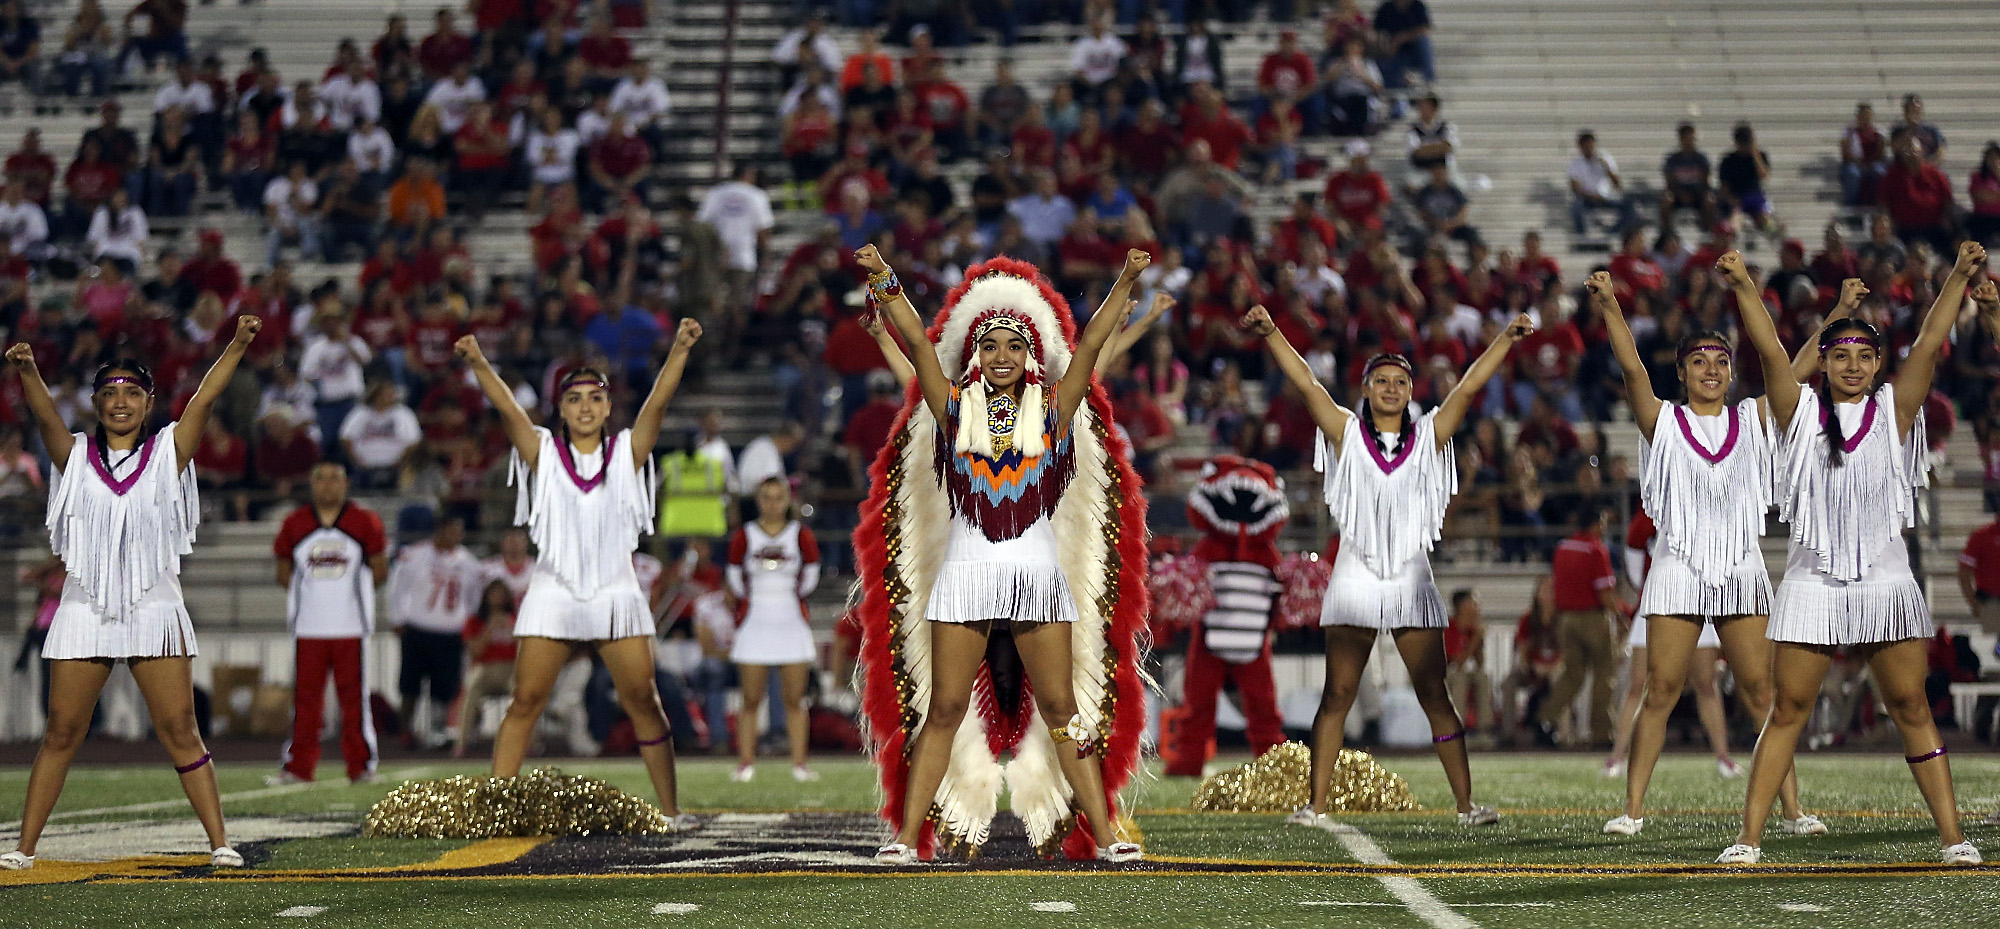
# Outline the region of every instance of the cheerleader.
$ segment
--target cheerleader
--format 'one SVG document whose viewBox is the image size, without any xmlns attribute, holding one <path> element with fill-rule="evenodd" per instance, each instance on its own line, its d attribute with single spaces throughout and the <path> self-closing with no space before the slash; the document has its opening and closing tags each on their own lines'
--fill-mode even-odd
<svg viewBox="0 0 2000 929">
<path fill-rule="evenodd" d="M 1695 697 L 1697 715 L 1716 756 L 1718 775 L 1725 779 L 1743 776 L 1744 770 L 1729 756 L 1727 748 L 1727 717 L 1716 672 L 1721 656 L 1721 643 L 1713 624 L 1703 623 L 1685 687 Z M 1627 647 L 1628 684 L 1617 713 L 1613 748 L 1602 769 L 1606 778 L 1625 778 L 1634 724 L 1648 684 L 1647 618 L 1639 614 L 1630 625 Z M 1643 592 L 1655 526 L 1643 509 L 1636 512 L 1628 527 L 1625 554 L 1627 575 L 1634 588 Z"/>
<path fill-rule="evenodd" d="M 1001 259 L 972 270 L 947 307 L 946 334 L 963 333 L 963 345 L 946 335 L 935 343 L 874 245 L 854 255 L 869 275 L 869 296 L 912 352 L 920 398 L 936 428 L 918 440 L 935 444 L 938 476 L 947 490 L 949 531 L 923 611 L 928 642 L 906 643 L 897 664 L 907 666 L 913 646 L 928 655 L 928 693 L 914 740 L 907 744 L 906 772 L 895 769 L 900 759 L 884 759 L 903 796 L 894 840 L 876 853 L 878 863 L 913 864 L 935 807 L 940 825 L 975 844 L 984 839 L 1001 772 L 985 754 L 987 738 L 968 748 L 965 721 L 996 626 L 1009 634 L 1049 737 L 1024 736 L 1003 776 L 1036 844 L 1052 840 L 1058 809 L 1082 812 L 1099 859 L 1122 862 L 1139 860 L 1142 847 L 1116 838 L 1100 757 L 1103 735 L 1081 711 L 1077 692 L 1089 664 L 1071 653 L 1091 640 L 1084 633 L 1071 634 L 1083 614 L 1062 562 L 1055 519 L 1078 469 L 1075 453 L 1082 442 L 1071 430 L 1089 421 L 1079 410 L 1093 391 L 1093 365 L 1129 312 L 1128 295 L 1151 258 L 1142 250 L 1129 250 L 1122 273 L 1070 352 L 1048 289 L 1025 267 Z M 1032 750 L 1035 761 L 1052 752 L 1066 785 L 1040 783 L 1038 767 L 1022 756 Z M 961 755 L 985 772 L 978 788 L 961 776 Z M 1122 690 L 1123 676 L 1096 685 Z"/>
<path fill-rule="evenodd" d="M 1636 835 L 1644 827 L 1644 798 L 1664 742 L 1667 721 L 1682 692 L 1711 623 L 1719 646 L 1731 664 L 1747 711 L 1760 720 L 1769 713 L 1771 648 L 1765 629 L 1772 593 L 1759 539 L 1772 501 L 1773 440 L 1766 424 L 1771 416 L 1789 419 L 1797 402 L 1797 386 L 1787 377 L 1792 362 L 1776 339 L 1775 326 L 1736 252 L 1717 262 L 1717 269 L 1736 284 L 1743 323 L 1767 371 L 1777 372 L 1767 397 L 1727 402 L 1734 377 L 1730 341 L 1723 333 L 1696 329 L 1682 337 L 1676 355 L 1684 402 L 1666 403 L 1656 396 L 1607 272 L 1593 273 L 1585 286 L 1605 321 L 1624 376 L 1630 408 L 1642 435 L 1640 497 L 1658 532 L 1637 613 L 1644 625 L 1645 692 L 1632 725 L 1624 811 L 1602 827 L 1605 834 Z M 1781 790 L 1784 831 L 1797 835 L 1824 835 L 1827 826 L 1800 807 L 1795 773 L 1785 773 Z M 1858 280 L 1843 285 L 1842 307 L 1850 308 L 1863 294 Z M 1713 746 L 1725 761 L 1726 742 Z"/>
<path fill-rule="evenodd" d="M 1800 733 L 1808 720 L 1836 648 L 1866 661 L 1901 736 L 1907 763 L 1939 829 L 1943 864 L 1978 864 L 1982 857 L 1960 828 L 1948 762 L 1926 695 L 1927 643 L 1935 630 L 1922 587 L 1914 576 L 1902 532 L 1917 522 L 1916 491 L 1927 484 L 1924 406 L 1937 359 L 1962 307 L 1970 279 L 1984 269 L 1985 249 L 1970 240 L 1959 246 L 1956 261 L 1892 382 L 1876 385 L 1889 347 L 1873 325 L 1847 317 L 1826 325 L 1817 337 L 1822 380 L 1813 391 L 1782 376 L 1786 367 L 1766 362 L 1773 413 L 1784 436 L 1777 463 L 1780 516 L 1791 526 L 1786 571 L 1773 600 L 1769 636 L 1775 644 L 1774 699 L 1754 755 L 1740 834 L 1716 861 L 1725 864 L 1756 864 L 1769 807 L 1792 763 Z M 1775 332 L 1760 308 L 1750 332 L 1765 358 L 1781 358 Z M 1741 303 L 1755 296 L 1756 286 L 1740 269 L 1740 258 L 1724 257 Z M 1781 393 L 1796 396 L 1796 410 L 1779 400 Z"/>
<path fill-rule="evenodd" d="M 1485 826 L 1500 821 L 1495 809 L 1474 804 L 1462 720 L 1450 700 L 1443 640 L 1449 617 L 1431 573 L 1427 552 L 1440 536 L 1445 511 L 1459 484 L 1451 437 L 1513 346 L 1535 329 L 1526 314 L 1512 320 L 1435 410 L 1413 419 L 1409 410 L 1413 385 L 1412 365 L 1402 355 L 1378 354 L 1369 359 L 1362 372 L 1363 401 L 1357 413 L 1335 402 L 1260 305 L 1244 316 L 1243 325 L 1263 338 L 1276 363 L 1306 398 L 1319 432 L 1315 465 L 1325 475 L 1324 495 L 1342 539 L 1322 607 L 1327 675 L 1313 733 L 1311 802 L 1287 818 L 1291 824 L 1327 827 L 1325 810 L 1347 718 L 1378 634 L 1388 630 L 1394 637 L 1434 736 L 1433 741 L 1454 796 L 1461 826 Z"/>
<path fill-rule="evenodd" d="M 44 736 L 28 782 L 18 849 L 0 855 L 0 870 L 32 869 L 37 842 L 59 797 L 72 760 L 86 733 L 103 686 L 117 661 L 124 658 L 146 702 L 158 736 L 208 837 L 213 867 L 243 867 L 244 857 L 227 844 L 214 767 L 196 724 L 190 665 L 198 650 L 178 578 L 181 557 L 191 552 L 200 513 L 191 461 L 215 404 L 262 325 L 256 316 L 240 316 L 233 336 L 184 408 L 181 419 L 162 430 L 151 429 L 154 384 L 150 371 L 135 360 L 121 359 L 99 366 L 93 381 L 92 401 L 97 425 L 91 433 L 70 433 L 39 372 L 30 345 L 17 343 L 7 351 L 55 469 L 46 517 L 51 547 L 69 576 L 43 646 L 50 663 L 47 719 Z"/>
<path fill-rule="evenodd" d="M 792 496 L 789 484 L 781 477 L 769 477 L 756 489 L 757 519 L 740 527 L 730 539 L 726 583 L 731 594 L 739 600 L 741 620 L 729 656 L 738 669 L 742 698 L 736 734 L 740 761 L 731 779 L 739 783 L 752 781 L 762 700 L 765 695 L 768 673 L 775 667 L 779 676 L 795 782 L 817 781 L 819 776 L 806 763 L 810 729 L 806 692 L 816 653 L 804 599 L 819 585 L 819 548 L 811 530 L 792 517 Z"/>
<path fill-rule="evenodd" d="M 590 367 L 572 370 L 557 383 L 559 432 L 534 425 L 471 336 L 461 337 L 454 350 L 468 363 L 501 419 L 513 448 L 509 480 L 518 486 L 515 521 L 526 526 L 539 552 L 513 629 L 517 644 L 513 697 L 495 741 L 492 771 L 496 777 L 517 777 L 537 721 L 547 706 L 557 674 L 581 648 L 593 648 L 610 672 L 622 707 L 633 721 L 640 751 L 663 812 L 681 828 L 692 823 L 679 814 L 669 728 L 654 679 L 653 618 L 648 596 L 634 571 L 632 554 L 654 518 L 650 458 L 663 418 L 702 327 L 683 318 L 666 362 L 630 428 L 612 434 L 606 431 L 611 410 L 608 378 Z"/>
</svg>

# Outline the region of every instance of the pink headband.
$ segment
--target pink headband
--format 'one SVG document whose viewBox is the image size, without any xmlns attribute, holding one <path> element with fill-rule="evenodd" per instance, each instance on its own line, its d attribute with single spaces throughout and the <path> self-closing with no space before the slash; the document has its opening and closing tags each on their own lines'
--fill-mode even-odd
<svg viewBox="0 0 2000 929">
<path fill-rule="evenodd" d="M 1843 344 L 1865 344 L 1879 349 L 1879 344 L 1877 340 L 1870 337 L 1853 336 L 1838 338 L 1820 348 L 1821 355 L 1835 346 Z"/>
<path fill-rule="evenodd" d="M 1711 343 L 1702 343 L 1690 347 L 1678 355 L 1677 362 L 1683 360 L 1694 353 L 1704 351 L 1718 351 L 1723 353 L 1725 357 L 1731 356 L 1730 348 L 1722 345 Z"/>
<path fill-rule="evenodd" d="M 603 380 L 593 377 L 586 376 L 568 380 L 561 388 L 563 392 L 579 387 L 595 387 L 608 390 L 608 386 Z"/>
<path fill-rule="evenodd" d="M 1364 368 L 1362 376 L 1364 380 L 1375 369 L 1384 366 L 1396 366 L 1413 375 L 1414 371 L 1409 361 L 1405 358 L 1398 354 L 1384 354 L 1376 358 Z"/>
<path fill-rule="evenodd" d="M 139 386 L 143 389 L 148 389 L 144 381 L 136 377 L 120 375 L 115 375 L 103 379 L 98 388 L 121 384 L 130 384 Z"/>
</svg>

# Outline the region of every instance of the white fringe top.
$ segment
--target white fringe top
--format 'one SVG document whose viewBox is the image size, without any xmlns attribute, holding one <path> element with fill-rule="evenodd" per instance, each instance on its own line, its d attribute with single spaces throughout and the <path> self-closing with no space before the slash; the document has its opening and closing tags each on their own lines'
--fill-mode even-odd
<svg viewBox="0 0 2000 929">
<path fill-rule="evenodd" d="M 81 587 L 109 620 L 125 622 L 136 603 L 165 576 L 179 574 L 181 557 L 191 552 L 201 514 L 193 466 L 178 469 L 172 424 L 154 433 L 135 452 L 110 452 L 114 467 L 108 471 L 98 457 L 96 437 L 77 432 L 64 467 L 50 481 L 46 523 L 52 550 L 61 558 L 73 583 Z"/>
<path fill-rule="evenodd" d="M 586 598 L 630 575 L 630 560 L 642 534 L 650 529 L 654 507 L 652 456 L 643 469 L 635 465 L 630 449 L 631 435 L 629 428 L 605 439 L 593 454 L 578 453 L 568 442 L 559 442 L 549 429 L 535 427 L 541 443 L 533 475 L 516 450 L 510 459 L 509 482 L 517 487 L 515 525 L 525 525 L 538 550 L 537 565 L 553 574 L 573 594 Z"/>
<path fill-rule="evenodd" d="M 1860 409 L 1858 424 L 1846 422 L 1843 464 L 1830 466 L 1821 417 L 1839 412 L 1826 410 L 1816 392 L 1803 390 L 1784 445 L 1778 471 L 1780 514 L 1792 527 L 1792 541 L 1816 555 L 1818 571 L 1846 583 L 1860 579 L 1870 566 L 1868 558 L 1884 538 L 1894 538 L 1917 520 L 1915 491 L 1927 485 L 1925 419 L 1920 411 L 1907 438 L 1898 435 L 1893 385 L 1884 385 L 1862 404 L 1845 405 Z"/>
<path fill-rule="evenodd" d="M 1384 456 L 1363 431 L 1359 416 L 1351 411 L 1339 451 L 1323 433 L 1317 435 L 1314 469 L 1324 473 L 1324 498 L 1341 537 L 1341 551 L 1356 553 L 1370 572 L 1381 578 L 1391 578 L 1414 557 L 1429 550 L 1440 537 L 1445 512 L 1458 487 L 1456 459 L 1449 439 L 1440 450 L 1435 443 L 1434 419 L 1435 409 L 1415 419 L 1392 456 Z"/>
<path fill-rule="evenodd" d="M 1700 417 L 1683 404 L 1666 404 L 1661 409 L 1651 442 L 1641 439 L 1641 495 L 1645 511 L 1653 518 L 1658 532 L 1658 543 L 1684 561 L 1702 583 L 1713 588 L 1729 583 L 1736 569 L 1758 548 L 1766 513 L 1773 504 L 1773 449 L 1755 398 L 1725 408 L 1722 416 Z M 1710 428 L 1719 420 L 1721 429 Z"/>
</svg>

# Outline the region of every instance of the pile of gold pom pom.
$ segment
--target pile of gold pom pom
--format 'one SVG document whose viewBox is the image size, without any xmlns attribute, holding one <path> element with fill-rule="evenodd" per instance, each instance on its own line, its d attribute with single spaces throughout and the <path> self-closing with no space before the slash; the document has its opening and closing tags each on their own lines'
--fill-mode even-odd
<svg viewBox="0 0 2000 929">
<path fill-rule="evenodd" d="M 1195 810 L 1230 812 L 1291 812 L 1310 803 L 1311 750 L 1300 742 L 1286 742 L 1234 770 L 1207 777 L 1194 794 L 1192 805 Z M 1382 767 L 1366 752 L 1344 749 L 1340 753 L 1327 806 L 1321 813 L 1399 811 L 1420 810 L 1404 779 Z"/>
<path fill-rule="evenodd" d="M 554 769 L 536 769 L 515 778 L 457 776 L 439 780 L 410 781 L 392 791 L 367 813 L 363 835 L 369 837 L 429 838 L 484 838 L 553 835 L 602 835 L 657 834 L 673 831 L 671 822 L 656 806 L 597 779 L 565 775 Z"/>
</svg>

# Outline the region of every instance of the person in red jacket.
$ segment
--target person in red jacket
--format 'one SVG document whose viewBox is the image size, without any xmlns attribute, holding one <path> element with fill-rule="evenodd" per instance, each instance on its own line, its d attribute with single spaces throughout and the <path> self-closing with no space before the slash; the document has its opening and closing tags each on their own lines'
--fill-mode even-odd
<svg viewBox="0 0 2000 929">
<path fill-rule="evenodd" d="M 1325 192 L 1325 202 L 1342 234 L 1353 237 L 1358 229 L 1381 229 L 1383 225 L 1383 211 L 1391 201 L 1391 193 L 1384 177 L 1371 169 L 1369 162 L 1372 147 L 1364 140 L 1356 139 L 1347 143 L 1343 152 L 1349 160 L 1347 169 L 1328 177 Z"/>
<path fill-rule="evenodd" d="M 347 470 L 338 462 L 322 462 L 310 472 L 311 501 L 293 511 L 284 521 L 273 545 L 278 585 L 287 589 L 287 622 L 295 640 L 296 678 L 292 735 L 283 748 L 283 768 L 266 780 L 273 785 L 313 781 L 319 757 L 326 680 L 333 679 L 342 723 L 341 749 L 349 780 L 360 782 L 374 779 L 377 757 L 376 740 L 364 685 L 363 646 L 374 625 L 375 588 L 387 578 L 385 529 L 379 515 L 349 500 Z"/>
<path fill-rule="evenodd" d="M 1602 540 L 1610 519 L 1610 510 L 1594 506 L 1578 511 L 1575 533 L 1558 544 L 1552 563 L 1558 634 L 1563 654 L 1563 667 L 1538 715 L 1544 732 L 1551 732 L 1582 689 L 1586 674 L 1593 678 L 1588 714 L 1592 742 L 1596 743 L 1611 741 L 1611 701 L 1615 671 L 1613 624 L 1623 613 L 1609 552 Z"/>
<path fill-rule="evenodd" d="M 1909 135 L 1899 135 L 1895 141 L 1896 159 L 1880 178 L 1877 187 L 1877 197 L 1891 221 L 1898 236 L 1908 245 L 1920 240 L 1930 242 L 1940 255 L 1952 252 L 1953 191 L 1950 179 L 1940 168 L 1924 159 L 1920 142 Z"/>
</svg>

